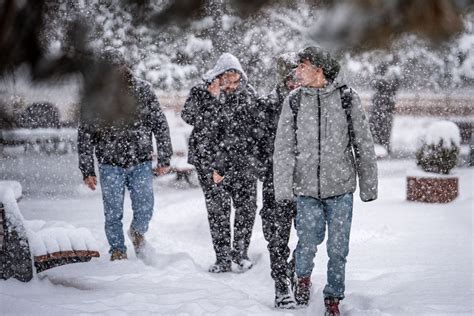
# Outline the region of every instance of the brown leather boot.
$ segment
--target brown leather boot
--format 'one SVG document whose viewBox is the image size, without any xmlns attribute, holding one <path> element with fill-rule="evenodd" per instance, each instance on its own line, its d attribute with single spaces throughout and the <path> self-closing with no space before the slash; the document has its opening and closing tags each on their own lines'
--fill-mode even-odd
<svg viewBox="0 0 474 316">
<path fill-rule="evenodd" d="M 131 240 L 134 247 L 135 252 L 137 256 L 141 254 L 140 253 L 146 243 L 146 241 L 144 235 L 136 231 L 132 228 L 130 228 L 128 232 L 128 234 Z"/>
<path fill-rule="evenodd" d="M 301 306 L 306 306 L 309 304 L 311 287 L 312 283 L 311 282 L 311 276 L 306 276 L 308 277 L 297 278 L 297 282 L 296 283 L 294 296 L 295 296 L 296 303 Z"/>
<path fill-rule="evenodd" d="M 128 259 L 127 254 L 126 252 L 123 252 L 119 250 L 114 250 L 111 254 L 110 261 L 123 260 L 124 260 Z"/>
<path fill-rule="evenodd" d="M 339 316 L 340 314 L 338 306 L 340 301 L 338 298 L 333 298 L 329 297 L 324 299 L 325 307 L 326 307 L 325 316 Z"/>
</svg>

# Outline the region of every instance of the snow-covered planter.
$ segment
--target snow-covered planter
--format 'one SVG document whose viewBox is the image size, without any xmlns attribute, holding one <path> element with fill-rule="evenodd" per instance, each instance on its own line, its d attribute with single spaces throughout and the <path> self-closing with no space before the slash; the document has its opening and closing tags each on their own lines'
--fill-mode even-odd
<svg viewBox="0 0 474 316">
<path fill-rule="evenodd" d="M 458 196 L 459 188 L 459 184 L 458 177 L 450 172 L 456 166 L 460 149 L 460 133 L 459 129 L 455 123 L 447 121 L 440 121 L 432 124 L 428 127 L 416 153 L 417 164 L 421 169 L 407 176 L 407 199 L 411 201 L 417 201 L 431 203 L 447 203 L 452 201 Z"/>
</svg>

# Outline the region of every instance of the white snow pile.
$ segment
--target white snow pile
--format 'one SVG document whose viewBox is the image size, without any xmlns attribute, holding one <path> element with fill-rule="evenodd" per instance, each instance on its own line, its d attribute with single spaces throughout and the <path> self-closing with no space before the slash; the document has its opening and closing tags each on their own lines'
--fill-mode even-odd
<svg viewBox="0 0 474 316">
<path fill-rule="evenodd" d="M 99 248 L 97 242 L 88 229 L 84 228 L 77 228 L 67 223 L 55 221 L 51 222 L 47 222 L 39 220 L 35 220 L 31 221 L 26 221 L 25 224 L 28 230 L 30 238 L 30 249 L 34 257 L 37 256 L 67 251 L 80 250 L 97 251 Z"/>
<path fill-rule="evenodd" d="M 442 140 L 443 147 L 450 148 L 453 146 L 460 147 L 461 140 L 460 131 L 458 127 L 455 123 L 448 121 L 440 121 L 432 123 L 427 129 L 423 141 L 424 142 L 429 145 L 438 145 Z"/>
<path fill-rule="evenodd" d="M 8 228 L 10 232 L 13 228 L 23 240 L 27 238 L 27 233 L 23 225 L 24 219 L 19 209 L 18 205 L 16 201 L 14 190 L 12 189 L 11 185 L 7 185 L 3 183 L 4 184 L 0 184 L 0 202 L 3 204 L 5 212 L 5 217 L 8 223 L 9 223 Z"/>
<path fill-rule="evenodd" d="M 9 231 L 14 229 L 22 239 L 28 239 L 31 252 L 35 256 L 50 254 L 56 252 L 62 251 L 83 250 L 98 250 L 99 246 L 89 230 L 85 228 L 76 228 L 68 223 L 55 221 L 47 222 L 39 220 L 25 221 L 17 203 L 17 198 L 21 196 L 21 185 L 16 181 L 0 181 L 0 201 L 4 206 L 6 219 L 9 223 L 8 227 Z"/>
<path fill-rule="evenodd" d="M 22 188 L 21 184 L 17 181 L 9 180 L 0 180 L 0 191 L 8 189 L 8 188 L 12 190 L 14 195 L 14 197 L 17 201 L 22 195 Z"/>
<path fill-rule="evenodd" d="M 73 128 L 63 128 L 59 129 L 49 128 L 42 128 L 32 129 L 20 128 L 22 129 L 8 130 L 3 130 L 2 135 L 3 139 L 7 141 L 24 141 L 32 143 L 39 141 L 47 141 L 55 138 L 61 141 L 65 141 L 74 142 L 77 138 L 77 129 Z"/>
</svg>

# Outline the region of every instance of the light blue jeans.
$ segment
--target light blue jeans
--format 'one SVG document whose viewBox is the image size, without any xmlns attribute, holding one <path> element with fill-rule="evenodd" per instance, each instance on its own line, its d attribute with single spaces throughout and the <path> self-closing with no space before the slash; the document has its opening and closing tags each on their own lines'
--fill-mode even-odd
<svg viewBox="0 0 474 316">
<path fill-rule="evenodd" d="M 314 267 L 314 260 L 317 250 L 317 246 L 324 242 L 326 225 L 328 229 L 327 250 L 329 259 L 327 267 L 327 283 L 323 292 L 325 297 L 344 298 L 345 282 L 345 268 L 346 260 L 349 250 L 349 241 L 352 217 L 353 203 L 353 194 L 349 193 L 342 195 L 320 200 L 309 196 L 301 196 L 297 197 L 297 212 L 295 223 L 298 239 L 297 246 L 295 252 L 296 270 L 296 274 L 299 278 L 302 277 L 310 276 Z"/>
<path fill-rule="evenodd" d="M 138 165 L 127 168 L 103 164 L 99 165 L 100 185 L 101 183 L 105 220 L 105 233 L 110 246 L 110 251 L 119 250 L 126 253 L 122 223 L 125 188 L 128 188 L 130 195 L 133 213 L 133 218 L 130 227 L 135 231 L 141 234 L 145 234 L 148 230 L 148 226 L 153 214 L 154 201 L 153 188 L 153 175 L 151 162 L 146 162 Z"/>
</svg>

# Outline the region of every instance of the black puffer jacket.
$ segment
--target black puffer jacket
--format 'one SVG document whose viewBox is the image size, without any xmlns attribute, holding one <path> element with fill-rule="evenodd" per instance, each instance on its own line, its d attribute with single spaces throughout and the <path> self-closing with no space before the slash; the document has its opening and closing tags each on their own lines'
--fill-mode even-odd
<svg viewBox="0 0 474 316">
<path fill-rule="evenodd" d="M 245 87 L 236 93 L 227 95 L 225 101 L 219 114 L 219 119 L 215 127 L 216 144 L 218 144 L 218 150 L 213 165 L 215 170 L 221 175 L 225 175 L 232 176 L 237 174 L 241 175 L 244 174 L 255 177 L 259 174 L 260 164 L 257 158 L 258 154 L 257 140 L 262 136 L 258 128 L 257 121 L 258 110 L 256 94 L 254 89 L 250 85 L 246 85 Z"/>
<path fill-rule="evenodd" d="M 188 162 L 201 169 L 208 169 L 217 170 L 222 176 L 231 172 L 243 172 L 258 165 L 255 158 L 256 144 L 256 122 L 257 108 L 255 91 L 249 84 L 235 93 L 221 96 L 220 101 L 207 92 L 207 84 L 203 83 L 192 88 L 184 107 L 181 115 L 184 121 L 194 127 L 189 140 Z"/>
<path fill-rule="evenodd" d="M 188 162 L 194 166 L 207 169 L 211 168 L 218 149 L 218 145 L 214 131 L 218 123 L 219 118 L 220 104 L 218 100 L 207 91 L 207 84 L 203 83 L 197 85 L 192 88 L 182 110 L 181 116 L 185 122 L 194 127 L 189 140 L 188 151 Z"/>
<path fill-rule="evenodd" d="M 132 96 L 136 101 L 134 117 L 128 120 L 126 124 L 104 124 L 99 120 L 82 119 L 86 116 L 82 114 L 78 134 L 79 167 L 84 177 L 95 176 L 93 155 L 94 151 L 99 164 L 109 164 L 126 168 L 151 160 L 153 151 L 152 139 L 153 135 L 156 139 L 158 166 L 169 166 L 172 153 L 172 149 L 168 124 L 165 116 L 160 107 L 158 100 L 149 83 L 134 77 L 131 83 Z"/>
</svg>

